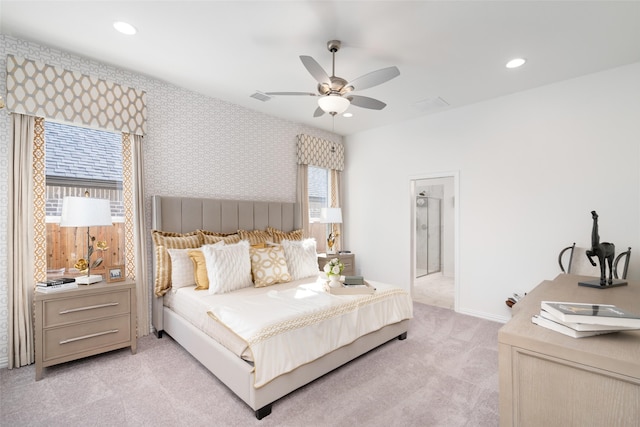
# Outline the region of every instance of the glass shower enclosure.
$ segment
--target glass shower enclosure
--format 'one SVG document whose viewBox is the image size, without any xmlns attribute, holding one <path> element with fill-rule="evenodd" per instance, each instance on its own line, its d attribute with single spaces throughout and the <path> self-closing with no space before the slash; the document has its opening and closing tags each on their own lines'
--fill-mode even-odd
<svg viewBox="0 0 640 427">
<path fill-rule="evenodd" d="M 424 192 L 416 197 L 416 277 L 421 277 L 430 274 L 440 272 L 442 268 L 441 256 L 442 242 L 442 199 L 423 195 Z"/>
</svg>

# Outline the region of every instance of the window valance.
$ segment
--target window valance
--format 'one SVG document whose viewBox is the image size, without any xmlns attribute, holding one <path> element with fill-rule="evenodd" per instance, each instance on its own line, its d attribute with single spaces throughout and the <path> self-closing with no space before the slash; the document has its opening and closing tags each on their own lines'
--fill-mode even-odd
<svg viewBox="0 0 640 427">
<path fill-rule="evenodd" d="M 142 135 L 146 134 L 146 92 L 58 67 L 23 58 L 7 55 L 7 107 L 9 111 L 29 115 L 43 117 L 91 127 Z"/>
<path fill-rule="evenodd" d="M 342 143 L 338 143 L 323 139 L 304 134 L 298 134 L 297 153 L 298 164 L 306 164 L 340 171 L 344 170 L 344 147 Z"/>
</svg>

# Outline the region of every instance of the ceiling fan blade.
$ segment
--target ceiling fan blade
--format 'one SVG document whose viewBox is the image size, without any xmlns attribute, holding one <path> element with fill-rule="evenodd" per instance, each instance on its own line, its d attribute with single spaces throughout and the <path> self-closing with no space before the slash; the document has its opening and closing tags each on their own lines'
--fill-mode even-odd
<svg viewBox="0 0 640 427">
<path fill-rule="evenodd" d="M 303 92 L 265 92 L 266 95 L 287 96 L 317 96 L 319 95 L 315 93 Z"/>
<path fill-rule="evenodd" d="M 317 62 L 316 60 L 309 56 L 300 55 L 300 59 L 305 67 L 318 83 L 322 84 L 326 84 L 330 85 L 331 83 L 330 79 L 328 75 L 324 70 Z"/>
<path fill-rule="evenodd" d="M 351 87 L 353 91 L 358 91 L 372 87 L 381 84 L 398 76 L 400 72 L 396 66 L 386 68 L 377 70 L 356 78 L 345 85 L 345 89 Z"/>
<path fill-rule="evenodd" d="M 386 107 L 386 103 L 373 98 L 361 96 L 354 95 L 350 95 L 346 98 L 352 103 L 350 104 L 363 108 L 371 109 L 376 110 L 380 110 Z"/>
<path fill-rule="evenodd" d="M 325 112 L 319 107 L 318 106 L 313 115 L 313 117 L 318 117 L 322 116 Z"/>
</svg>

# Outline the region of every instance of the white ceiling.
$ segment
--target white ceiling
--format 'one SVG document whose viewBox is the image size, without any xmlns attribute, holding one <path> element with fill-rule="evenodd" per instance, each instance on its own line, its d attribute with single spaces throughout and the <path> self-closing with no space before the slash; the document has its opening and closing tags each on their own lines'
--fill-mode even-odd
<svg viewBox="0 0 640 427">
<path fill-rule="evenodd" d="M 440 97 L 454 108 L 598 71 L 640 61 L 640 2 L 634 1 L 281 1 L 21 1 L 0 0 L 0 33 L 36 42 L 154 77 L 188 89 L 268 114 L 346 135 L 439 111 L 443 108 L 417 108 L 416 103 Z M 396 65 L 401 75 L 386 83 L 356 93 L 385 101 L 388 105 L 384 110 L 376 111 L 351 106 L 352 118 L 312 117 L 318 101 L 313 97 L 276 97 L 264 103 L 249 96 L 256 91 L 287 91 L 316 92 L 316 82 L 302 65 L 299 55 L 310 55 L 331 75 L 331 55 L 326 48 L 326 41 L 340 39 L 344 45 L 336 56 L 336 74 L 348 80 L 378 69 Z M 114 20 L 124 20 L 138 28 L 138 35 L 122 36 L 111 27 Z M 510 58 L 524 56 L 529 60 L 521 69 L 508 70 L 503 66 Z"/>
</svg>

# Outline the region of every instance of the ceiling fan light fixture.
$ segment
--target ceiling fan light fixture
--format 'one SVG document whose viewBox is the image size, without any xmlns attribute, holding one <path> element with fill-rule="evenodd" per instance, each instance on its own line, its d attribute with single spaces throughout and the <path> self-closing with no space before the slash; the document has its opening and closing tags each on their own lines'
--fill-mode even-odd
<svg viewBox="0 0 640 427">
<path fill-rule="evenodd" d="M 340 95 L 331 94 L 329 95 L 323 96 L 318 99 L 318 104 L 321 109 L 327 113 L 341 114 L 346 111 L 350 104 L 349 100 L 340 96 Z"/>
</svg>

